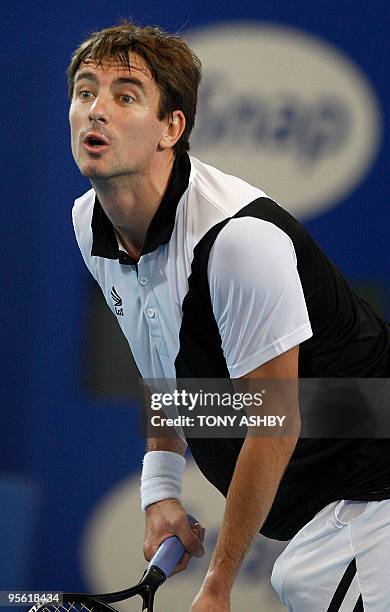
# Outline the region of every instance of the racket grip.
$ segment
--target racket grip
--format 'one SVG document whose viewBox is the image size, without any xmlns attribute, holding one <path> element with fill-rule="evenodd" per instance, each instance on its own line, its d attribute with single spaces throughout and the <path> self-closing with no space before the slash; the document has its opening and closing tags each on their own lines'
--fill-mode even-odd
<svg viewBox="0 0 390 612">
<path fill-rule="evenodd" d="M 172 574 L 177 564 L 183 555 L 185 550 L 179 538 L 175 536 L 171 536 L 162 543 L 150 561 L 148 568 L 152 566 L 157 567 L 165 574 L 166 578 L 169 578 Z M 188 520 L 191 527 L 198 522 L 193 516 L 188 515 Z"/>
</svg>

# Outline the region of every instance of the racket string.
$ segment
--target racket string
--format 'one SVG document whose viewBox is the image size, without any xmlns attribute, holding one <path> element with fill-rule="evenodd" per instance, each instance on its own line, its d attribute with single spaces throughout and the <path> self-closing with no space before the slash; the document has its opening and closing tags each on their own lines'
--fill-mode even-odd
<svg viewBox="0 0 390 612">
<path fill-rule="evenodd" d="M 38 612 L 99 612 L 103 608 L 99 606 L 91 603 L 87 605 L 85 602 L 62 602 L 64 603 L 53 605 L 54 604 L 40 608 Z"/>
</svg>

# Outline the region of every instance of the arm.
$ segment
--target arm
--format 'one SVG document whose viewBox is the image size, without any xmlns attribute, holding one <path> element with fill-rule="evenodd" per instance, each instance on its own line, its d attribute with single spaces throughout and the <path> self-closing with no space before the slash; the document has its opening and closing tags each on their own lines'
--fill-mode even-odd
<svg viewBox="0 0 390 612">
<path fill-rule="evenodd" d="M 205 611 L 226 612 L 230 610 L 230 593 L 238 570 L 246 552 L 265 520 L 274 500 L 279 484 L 296 444 L 297 436 L 265 437 L 247 435 L 240 453 L 228 493 L 225 511 L 216 547 L 206 576 L 200 591 L 191 608 L 191 612 L 201 612 Z M 244 377 L 249 379 L 274 378 L 298 378 L 298 346 L 269 361 Z M 299 428 L 299 414 L 297 397 L 292 398 L 279 396 L 273 401 L 282 402 L 291 419 L 296 419 L 295 429 Z"/>
<path fill-rule="evenodd" d="M 285 232 L 273 224 L 256 218 L 243 217 L 231 219 L 219 233 L 210 252 L 207 271 L 210 294 L 214 317 L 220 333 L 222 350 L 231 379 L 290 379 L 288 387 L 293 386 L 298 376 L 298 346 L 312 335 L 305 299 L 297 267 L 297 258 L 293 242 Z M 300 423 L 297 396 L 292 404 L 283 384 L 278 393 L 272 393 L 275 404 L 271 405 L 271 415 L 287 411 L 292 423 L 284 437 L 262 437 L 248 434 L 241 449 L 229 488 L 224 516 L 217 544 L 203 586 L 193 605 L 192 612 L 228 612 L 231 589 L 241 562 L 250 544 L 266 519 L 275 497 L 281 479 L 295 447 Z"/>
<path fill-rule="evenodd" d="M 290 395 L 288 391 L 297 386 L 299 345 L 312 335 L 305 299 L 297 267 L 297 259 L 293 242 L 281 229 L 260 219 L 242 217 L 231 220 L 219 233 L 210 252 L 207 274 L 214 316 L 219 329 L 223 352 L 231 379 L 243 378 L 251 384 L 257 379 L 290 379 L 289 383 L 272 390 L 265 403 L 270 409 L 270 414 L 286 413 L 291 421 L 286 435 L 274 438 L 248 434 L 240 451 L 228 492 L 225 511 L 218 540 L 206 577 L 190 612 L 230 612 L 230 594 L 236 575 L 246 551 L 266 519 L 274 500 L 282 477 L 295 447 L 300 425 L 297 390 Z"/>
</svg>

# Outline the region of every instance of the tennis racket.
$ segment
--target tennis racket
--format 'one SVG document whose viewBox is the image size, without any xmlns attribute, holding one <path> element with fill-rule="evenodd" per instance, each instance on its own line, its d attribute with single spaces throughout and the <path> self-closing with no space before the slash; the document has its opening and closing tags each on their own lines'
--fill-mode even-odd
<svg viewBox="0 0 390 612">
<path fill-rule="evenodd" d="M 103 612 L 116 610 L 110 604 L 125 600 L 137 596 L 142 597 L 142 611 L 153 612 L 155 594 L 158 588 L 170 577 L 185 551 L 181 541 L 175 536 L 171 536 L 163 542 L 149 563 L 140 581 L 135 585 L 126 589 L 112 593 L 96 594 L 63 593 L 62 603 L 41 603 L 32 607 L 29 612 L 84 612 Z M 192 516 L 188 515 L 189 523 L 191 527 L 198 522 Z"/>
</svg>

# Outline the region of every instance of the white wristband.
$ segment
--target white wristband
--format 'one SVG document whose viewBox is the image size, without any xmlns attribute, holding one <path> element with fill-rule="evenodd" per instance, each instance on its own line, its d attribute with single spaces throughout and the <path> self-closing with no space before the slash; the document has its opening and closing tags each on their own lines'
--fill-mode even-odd
<svg viewBox="0 0 390 612">
<path fill-rule="evenodd" d="M 141 480 L 141 506 L 143 511 L 151 504 L 169 498 L 179 499 L 182 488 L 182 478 L 186 462 L 184 457 L 177 453 L 169 451 L 150 451 L 144 456 Z"/>
</svg>

